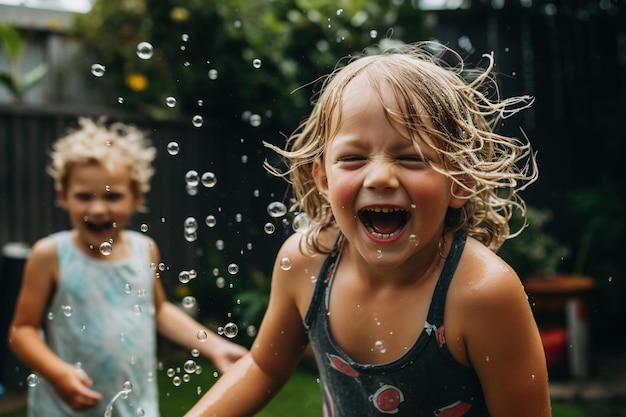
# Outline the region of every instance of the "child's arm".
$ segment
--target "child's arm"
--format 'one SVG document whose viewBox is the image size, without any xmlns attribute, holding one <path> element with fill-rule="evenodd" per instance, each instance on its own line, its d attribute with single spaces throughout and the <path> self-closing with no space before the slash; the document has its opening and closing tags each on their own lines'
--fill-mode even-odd
<svg viewBox="0 0 626 417">
<path fill-rule="evenodd" d="M 90 389 L 91 381 L 84 371 L 62 360 L 45 344 L 39 333 L 41 318 L 47 303 L 54 291 L 55 278 L 58 274 L 58 265 L 56 247 L 53 241 L 49 238 L 44 238 L 35 244 L 25 265 L 22 283 L 9 333 L 9 345 L 15 354 L 20 359 L 29 367 L 52 384 L 62 399 L 75 410 L 85 410 L 98 404 L 102 395 Z"/>
<path fill-rule="evenodd" d="M 491 417 L 550 417 L 551 413 L 547 370 L 544 352 L 526 294 L 517 275 L 508 268 L 502 268 L 500 272 L 489 278 L 489 282 L 479 288 L 466 288 L 473 294 L 465 298 L 469 302 L 462 307 L 466 312 L 464 322 L 466 329 L 464 336 L 469 360 L 479 376 L 484 392 Z"/>
<path fill-rule="evenodd" d="M 247 349 L 216 334 L 189 316 L 173 304 L 168 302 L 160 280 L 155 278 L 155 295 L 156 323 L 158 332 L 168 339 L 182 346 L 190 349 L 195 348 L 204 356 L 209 357 L 219 371 L 224 372 L 230 368 L 237 360 L 247 353 Z M 150 240 L 150 251 L 153 264 L 157 265 L 159 261 L 158 248 L 154 242 Z"/>
<path fill-rule="evenodd" d="M 302 322 L 303 318 L 297 305 L 296 298 L 306 298 L 308 303 L 308 295 L 302 296 L 302 280 L 297 277 L 301 276 L 311 285 L 310 272 L 305 274 L 296 259 L 298 255 L 297 238 L 289 238 L 286 244 L 292 247 L 288 254 L 284 245 L 276 260 L 288 257 L 293 261 L 292 267 L 289 271 L 281 270 L 278 260 L 274 267 L 269 305 L 250 353 L 232 367 L 229 372 L 219 378 L 215 384 L 185 416 L 190 417 L 235 417 L 252 416 L 268 403 L 290 377 L 308 343 L 308 339 Z"/>
</svg>

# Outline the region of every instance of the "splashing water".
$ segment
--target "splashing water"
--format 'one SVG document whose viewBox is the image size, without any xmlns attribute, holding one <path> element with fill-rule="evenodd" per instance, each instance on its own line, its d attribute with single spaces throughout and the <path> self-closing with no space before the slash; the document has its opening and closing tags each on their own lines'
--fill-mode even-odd
<svg viewBox="0 0 626 417">
<path fill-rule="evenodd" d="M 109 402 L 106 407 L 105 414 L 104 412 L 104 417 L 112 417 L 113 405 L 116 400 L 121 397 L 125 399 L 132 391 L 132 384 L 129 382 L 127 380 L 124 384 L 123 389 L 116 394 Z"/>
</svg>

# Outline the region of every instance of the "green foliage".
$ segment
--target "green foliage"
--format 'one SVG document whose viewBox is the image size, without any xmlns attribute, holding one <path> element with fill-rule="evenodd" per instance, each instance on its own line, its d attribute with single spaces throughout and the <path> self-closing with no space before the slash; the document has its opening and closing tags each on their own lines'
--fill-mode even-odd
<svg viewBox="0 0 626 417">
<path fill-rule="evenodd" d="M 19 31 L 10 25 L 4 24 L 0 24 L 0 42 L 2 49 L 8 60 L 10 69 L 7 71 L 0 71 L 0 84 L 4 85 L 11 94 L 16 102 L 22 102 L 25 94 L 33 87 L 39 83 L 47 73 L 47 65 L 41 64 L 23 73 L 20 67 L 21 60 L 25 46 L 23 39 Z"/>
<path fill-rule="evenodd" d="M 423 39 L 423 14 L 407 4 L 397 6 L 386 0 L 375 1 L 281 0 L 262 2 L 243 0 L 192 0 L 184 2 L 177 0 L 99 0 L 88 14 L 77 17 L 72 33 L 90 55 L 93 62 L 106 66 L 106 75 L 97 81 L 109 98 L 108 103 L 117 103 L 117 96 L 124 98 L 124 109 L 160 117 L 198 113 L 234 126 L 247 114 L 254 113 L 262 115 L 264 127 L 293 129 L 309 110 L 311 87 L 300 88 L 332 70 L 339 58 L 358 53 L 392 33 L 395 39 L 400 33 L 405 42 Z M 135 52 L 137 44 L 143 40 L 154 45 L 154 56 L 148 60 L 139 59 Z M 168 95 L 177 98 L 176 108 L 167 108 L 163 102 Z M 128 81 L 131 75 L 145 77 L 146 87 Z M 255 68 L 253 60 L 260 60 L 261 67 Z M 208 75 L 213 70 L 213 79 Z"/>
</svg>

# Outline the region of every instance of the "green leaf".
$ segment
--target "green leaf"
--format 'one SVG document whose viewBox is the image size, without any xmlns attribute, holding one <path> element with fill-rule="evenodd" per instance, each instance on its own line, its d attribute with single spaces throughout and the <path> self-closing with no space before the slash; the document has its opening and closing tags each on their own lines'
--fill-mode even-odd
<svg viewBox="0 0 626 417">
<path fill-rule="evenodd" d="M 46 75 L 48 69 L 45 64 L 41 64 L 27 72 L 23 77 L 19 87 L 22 95 L 32 88 L 35 85 L 40 82 L 42 78 Z"/>
<path fill-rule="evenodd" d="M 23 50 L 23 43 L 22 38 L 19 32 L 13 27 L 9 25 L 5 24 L 0 24 L 0 40 L 3 49 L 7 55 L 10 61 L 14 61 L 18 59 L 21 55 Z"/>
<path fill-rule="evenodd" d="M 4 85 L 15 97 L 19 96 L 19 91 L 14 79 L 11 75 L 11 74 L 5 72 L 1 72 L 0 75 L 0 84 Z"/>
</svg>

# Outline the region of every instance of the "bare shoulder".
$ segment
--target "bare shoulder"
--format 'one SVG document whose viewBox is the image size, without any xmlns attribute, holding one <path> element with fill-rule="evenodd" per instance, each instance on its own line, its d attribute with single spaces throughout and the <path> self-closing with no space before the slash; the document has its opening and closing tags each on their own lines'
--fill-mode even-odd
<svg viewBox="0 0 626 417">
<path fill-rule="evenodd" d="M 304 245 L 304 235 L 296 233 L 290 236 L 282 245 L 277 254 L 272 277 L 272 287 L 281 292 L 285 291 L 290 293 L 290 297 L 293 298 L 299 309 L 301 314 L 305 312 L 310 301 L 318 274 L 327 255 L 322 253 L 314 253 L 307 250 Z M 338 233 L 335 229 L 328 229 L 323 231 L 320 237 L 320 241 L 323 247 L 332 248 Z"/>
</svg>

